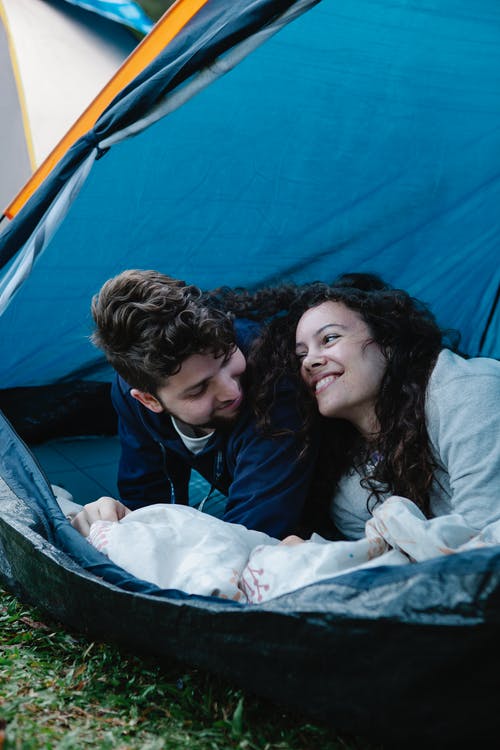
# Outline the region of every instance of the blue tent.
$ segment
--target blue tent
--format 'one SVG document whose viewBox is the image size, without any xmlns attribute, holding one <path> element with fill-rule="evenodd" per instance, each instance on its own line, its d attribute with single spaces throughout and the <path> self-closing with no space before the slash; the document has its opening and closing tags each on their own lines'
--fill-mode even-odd
<svg viewBox="0 0 500 750">
<path fill-rule="evenodd" d="M 327 279 L 345 271 L 375 271 L 429 303 L 443 325 L 459 328 L 467 353 L 500 356 L 498 258 L 500 187 L 500 7 L 495 0 L 408 3 L 404 0 L 361 0 L 355 3 L 306 0 L 179 0 L 169 16 L 184 10 L 189 18 L 164 49 L 119 92 L 88 132 L 75 142 L 0 235 L 0 331 L 4 347 L 0 368 L 3 387 L 34 386 L 107 377 L 103 362 L 89 343 L 89 299 L 107 278 L 127 267 L 153 267 L 207 288 L 222 284 L 254 287 L 277 280 Z M 296 592 L 256 608 L 159 591 L 129 578 L 82 544 L 58 512 L 42 474 L 6 424 L 1 431 L 5 487 L 0 524 L 0 574 L 5 584 L 75 627 L 158 653 L 173 653 L 238 680 L 243 685 L 355 732 L 410 745 L 414 741 L 473 742 L 479 725 L 482 739 L 500 729 L 494 704 L 498 642 L 500 565 L 498 549 L 481 550 L 404 568 L 355 573 Z"/>
</svg>

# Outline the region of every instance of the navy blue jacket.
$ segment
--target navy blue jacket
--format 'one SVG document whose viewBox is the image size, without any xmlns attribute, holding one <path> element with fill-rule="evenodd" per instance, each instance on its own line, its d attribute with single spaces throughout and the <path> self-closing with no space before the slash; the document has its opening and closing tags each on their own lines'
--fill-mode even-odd
<svg viewBox="0 0 500 750">
<path fill-rule="evenodd" d="M 144 407 L 130 395 L 130 386 L 118 375 L 112 387 L 112 399 L 119 418 L 119 432 L 122 451 L 119 468 L 118 485 L 122 501 L 131 509 L 158 502 L 188 503 L 188 486 L 191 467 L 228 497 L 223 518 L 227 521 L 242 524 L 280 538 L 296 531 L 301 518 L 312 474 L 315 455 L 315 449 L 304 459 L 299 459 L 301 446 L 295 432 L 301 425 L 296 407 L 297 395 L 291 385 L 284 385 L 279 389 L 273 414 L 273 425 L 278 428 L 287 428 L 293 431 L 281 437 L 267 438 L 258 432 L 253 415 L 248 408 L 243 407 L 242 412 L 228 431 L 217 430 L 201 453 L 195 455 L 186 448 L 172 424 L 170 417 L 164 413 L 157 414 Z M 250 321 L 237 320 L 235 326 L 238 345 L 246 355 L 250 341 L 258 333 L 258 326 Z"/>
</svg>

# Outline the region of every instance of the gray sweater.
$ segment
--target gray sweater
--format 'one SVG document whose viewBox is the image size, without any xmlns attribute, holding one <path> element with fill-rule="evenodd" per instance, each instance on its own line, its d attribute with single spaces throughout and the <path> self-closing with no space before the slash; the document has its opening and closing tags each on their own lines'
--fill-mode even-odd
<svg viewBox="0 0 500 750">
<path fill-rule="evenodd" d="M 430 378 L 426 395 L 426 419 L 428 434 L 438 466 L 430 497 L 430 509 L 434 517 L 458 512 L 473 528 L 480 530 L 489 523 L 500 519 L 500 362 L 486 358 L 464 359 L 448 350 L 442 350 Z M 360 486 L 361 474 L 353 470 L 342 478 L 331 505 L 331 515 L 339 531 L 348 539 L 358 539 L 364 535 L 364 526 L 370 515 L 367 509 L 368 491 Z"/>
</svg>

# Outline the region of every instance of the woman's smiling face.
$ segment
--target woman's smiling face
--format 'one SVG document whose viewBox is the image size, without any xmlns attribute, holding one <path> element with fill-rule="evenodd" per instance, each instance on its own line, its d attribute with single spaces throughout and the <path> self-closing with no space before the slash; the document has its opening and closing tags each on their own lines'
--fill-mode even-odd
<svg viewBox="0 0 500 750">
<path fill-rule="evenodd" d="M 296 353 L 299 360 L 301 376 L 315 397 L 322 416 L 349 420 L 366 438 L 379 430 L 375 414 L 375 404 L 386 368 L 387 362 L 379 346 L 373 341 L 369 328 L 360 315 L 340 302 L 328 301 L 306 311 L 298 323 L 296 335 Z"/>
</svg>

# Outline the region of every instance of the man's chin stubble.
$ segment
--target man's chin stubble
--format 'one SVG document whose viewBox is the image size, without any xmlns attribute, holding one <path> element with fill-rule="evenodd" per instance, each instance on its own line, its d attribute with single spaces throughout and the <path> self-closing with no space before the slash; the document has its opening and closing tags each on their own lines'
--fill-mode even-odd
<svg viewBox="0 0 500 750">
<path fill-rule="evenodd" d="M 226 417 L 215 417 L 209 422 L 200 426 L 206 429 L 223 430 L 230 430 L 240 415 L 240 410 L 230 416 Z"/>
</svg>

